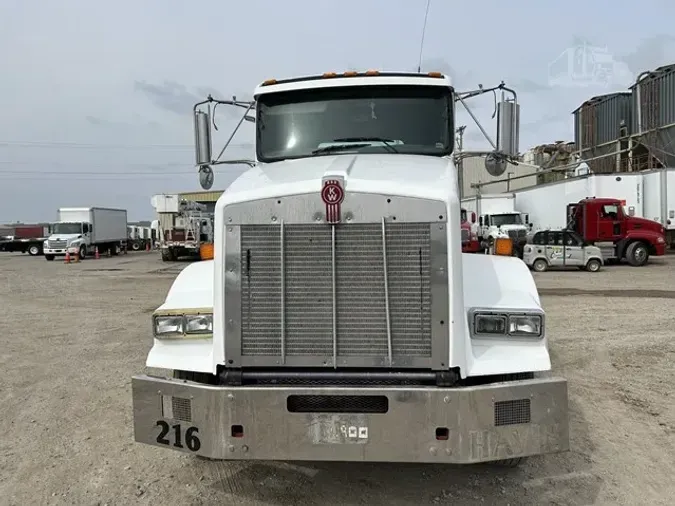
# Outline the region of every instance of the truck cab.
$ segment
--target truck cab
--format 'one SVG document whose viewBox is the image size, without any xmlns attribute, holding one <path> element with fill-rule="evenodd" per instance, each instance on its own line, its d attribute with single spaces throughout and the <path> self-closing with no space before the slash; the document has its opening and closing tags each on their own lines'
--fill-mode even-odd
<svg viewBox="0 0 675 506">
<path fill-rule="evenodd" d="M 585 198 L 576 203 L 568 204 L 567 209 L 568 228 L 577 232 L 587 243 L 597 245 L 602 251 L 604 259 L 620 260 L 625 258 L 632 266 L 641 266 L 647 263 L 650 255 L 659 256 L 665 255 L 666 248 L 665 229 L 660 223 L 647 219 L 628 215 L 619 199 L 607 198 Z"/>
<path fill-rule="evenodd" d="M 209 99 L 195 106 L 196 162 L 207 186 L 212 182 L 211 128 L 215 103 L 255 110 L 256 159 L 220 196 L 214 212 L 214 259 L 190 264 L 177 275 L 163 303 L 152 313 L 152 343 L 145 365 L 173 373 L 132 377 L 134 438 L 139 442 L 213 459 L 244 460 L 469 463 L 492 461 L 513 465 L 528 456 L 568 450 L 567 380 L 547 374 L 551 369 L 545 316 L 531 272 L 521 260 L 506 256 L 461 254 L 461 217 L 457 170 L 454 163 L 455 102 L 470 95 L 456 90 L 443 74 L 368 71 L 266 80 L 255 89 L 252 103 Z M 506 157 L 517 156 L 518 116 L 515 99 L 499 102 L 497 153 L 485 170 L 503 174 Z"/>
<path fill-rule="evenodd" d="M 67 251 L 70 254 L 77 254 L 82 258 L 86 257 L 87 246 L 90 242 L 89 237 L 91 230 L 91 224 L 84 222 L 61 221 L 49 223 L 49 236 L 45 242 L 43 248 L 43 252 L 47 259 L 52 259 L 56 256 L 66 255 Z"/>
<path fill-rule="evenodd" d="M 478 239 L 478 229 L 476 221 L 476 216 L 475 212 L 471 212 L 471 221 L 469 221 L 467 209 L 460 209 L 461 215 L 461 222 L 460 226 L 461 230 L 462 252 L 469 253 L 477 253 L 480 249 L 480 243 Z"/>
</svg>

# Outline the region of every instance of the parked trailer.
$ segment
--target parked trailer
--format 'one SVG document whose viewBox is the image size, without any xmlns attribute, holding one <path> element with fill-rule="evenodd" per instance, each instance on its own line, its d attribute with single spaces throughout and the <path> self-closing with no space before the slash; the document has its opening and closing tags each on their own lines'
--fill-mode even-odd
<svg viewBox="0 0 675 506">
<path fill-rule="evenodd" d="M 134 251 L 138 251 L 146 249 L 148 246 L 152 246 L 153 242 L 153 238 L 152 229 L 149 227 L 134 225 L 128 225 L 128 240 L 127 238 L 128 248 Z"/>
<path fill-rule="evenodd" d="M 0 240 L 0 251 L 7 252 L 16 252 L 27 253 L 32 256 L 37 256 L 43 254 L 43 245 L 45 240 L 48 235 L 48 228 L 41 225 L 16 225 L 10 229 L 12 233 Z"/>
<path fill-rule="evenodd" d="M 97 248 L 101 254 L 108 253 L 115 256 L 126 247 L 127 237 L 127 210 L 95 207 L 83 207 L 81 208 L 59 208 L 58 213 L 58 220 L 50 225 L 51 234 L 45 243 L 44 252 L 46 260 L 51 261 L 57 256 L 63 256 L 67 253 L 72 255 L 77 254 L 82 259 L 89 255 L 93 255 Z"/>
<path fill-rule="evenodd" d="M 643 195 L 642 216 L 646 218 L 660 223 L 664 225 L 666 232 L 666 240 L 670 247 L 675 249 L 675 168 L 650 170 L 642 172 L 643 178 Z"/>
</svg>

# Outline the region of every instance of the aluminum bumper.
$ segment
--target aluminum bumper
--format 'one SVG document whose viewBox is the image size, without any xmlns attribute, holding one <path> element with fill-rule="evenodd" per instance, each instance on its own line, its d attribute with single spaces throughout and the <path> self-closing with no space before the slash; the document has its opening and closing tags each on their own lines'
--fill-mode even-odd
<svg viewBox="0 0 675 506">
<path fill-rule="evenodd" d="M 133 377 L 132 384 L 135 441 L 217 459 L 235 460 L 330 461 L 355 461 L 472 463 L 567 451 L 569 444 L 567 382 L 558 378 L 538 379 L 463 388 L 412 387 L 359 388 L 237 387 L 209 386 L 186 381 L 141 375 Z"/>
</svg>

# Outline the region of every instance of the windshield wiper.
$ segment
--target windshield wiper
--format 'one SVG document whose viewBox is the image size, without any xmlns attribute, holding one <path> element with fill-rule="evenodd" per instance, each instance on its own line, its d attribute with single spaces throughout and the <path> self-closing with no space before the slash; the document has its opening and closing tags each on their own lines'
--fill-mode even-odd
<svg viewBox="0 0 675 506">
<path fill-rule="evenodd" d="M 310 153 L 313 155 L 351 149 L 356 149 L 371 146 L 367 143 L 363 143 L 361 144 L 338 144 L 326 146 L 314 150 Z"/>
<path fill-rule="evenodd" d="M 379 137 L 351 137 L 349 138 L 344 138 L 334 139 L 334 142 L 381 142 L 394 153 L 398 153 L 398 150 L 390 143 L 394 142 L 390 139 L 387 139 Z"/>
</svg>

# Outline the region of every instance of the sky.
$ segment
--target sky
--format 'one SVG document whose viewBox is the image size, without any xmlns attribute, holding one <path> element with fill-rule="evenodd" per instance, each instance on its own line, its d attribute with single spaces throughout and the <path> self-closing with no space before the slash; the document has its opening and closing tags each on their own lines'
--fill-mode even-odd
<svg viewBox="0 0 675 506">
<path fill-rule="evenodd" d="M 0 223 L 53 221 L 60 206 L 104 206 L 128 209 L 128 221 L 153 219 L 152 194 L 200 190 L 195 167 L 191 111 L 194 104 L 210 94 L 217 98 L 250 98 L 254 87 L 265 79 L 335 71 L 372 69 L 415 71 L 418 65 L 427 0 L 284 0 L 118 0 L 114 3 L 85 0 L 0 0 Z M 675 36 L 671 36 L 674 2 L 645 0 L 635 5 L 596 0 L 567 0 L 562 7 L 558 2 L 528 0 L 468 2 L 431 0 L 422 50 L 422 71 L 441 71 L 450 75 L 458 91 L 497 85 L 502 80 L 517 90 L 521 111 L 520 151 L 548 142 L 573 140 L 572 111 L 593 95 L 626 90 L 640 72 L 675 62 Z M 253 126 L 245 122 L 224 156 L 246 159 L 253 156 Z M 466 125 L 465 149 L 484 149 L 488 145 L 473 121 L 458 104 L 457 126 Z M 487 131 L 494 136 L 493 95 L 483 95 L 469 103 Z M 237 121 L 237 115 L 222 108 L 214 147 L 226 139 Z M 221 165 L 216 171 L 213 189 L 225 189 L 244 168 Z M 579 66 L 579 55 L 587 55 L 588 66 Z"/>
</svg>

